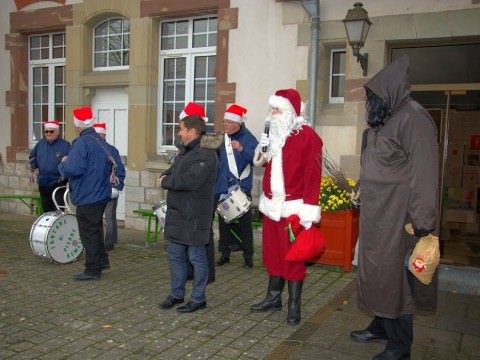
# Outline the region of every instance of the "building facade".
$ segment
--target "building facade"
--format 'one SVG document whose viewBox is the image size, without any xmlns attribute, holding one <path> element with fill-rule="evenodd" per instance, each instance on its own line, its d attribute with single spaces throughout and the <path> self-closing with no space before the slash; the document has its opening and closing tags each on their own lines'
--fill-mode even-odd
<svg viewBox="0 0 480 360">
<path fill-rule="evenodd" d="M 29 151 L 42 135 L 42 121 L 54 118 L 62 122 L 63 135 L 68 141 L 76 137 L 71 114 L 74 107 L 91 104 L 98 121 L 108 122 L 107 140 L 118 147 L 128 170 L 126 185 L 119 206 L 119 218 L 125 220 L 126 226 L 142 228 L 144 223 L 132 211 L 139 208 L 149 208 L 165 197 L 155 182 L 159 174 L 168 167 L 174 148 L 177 116 L 186 102 L 194 100 L 205 105 L 211 130 L 220 130 L 224 108 L 234 101 L 249 108 L 246 125 L 257 136 L 262 133 L 268 98 L 277 88 L 296 87 L 305 101 L 309 99 L 309 81 L 316 81 L 316 116 L 310 116 L 329 154 L 351 178 L 358 178 L 361 137 L 365 127 L 363 84 L 386 64 L 404 52 L 411 56 L 414 97 L 431 110 L 440 127 L 439 140 L 446 155 L 452 139 L 466 150 L 469 137 L 477 131 L 474 119 L 478 120 L 480 81 L 478 64 L 480 60 L 480 0 L 408 0 L 362 1 L 372 23 L 363 52 L 369 55 L 368 73 L 365 77 L 347 41 L 343 20 L 354 0 L 319 0 L 320 28 L 317 59 L 311 59 L 311 19 L 306 7 L 311 0 L 116 0 L 106 2 L 91 0 L 61 0 L 55 1 L 7 0 L 0 3 L 0 62 L 1 66 L 0 91 L 4 100 L 0 102 L 2 130 L 0 134 L 0 193 L 30 193 L 36 190 L 26 166 Z M 468 134 L 445 137 L 450 121 L 466 118 L 473 128 Z M 454 161 L 445 156 L 442 177 L 445 186 L 452 178 Z M 1 209 L 22 213 L 30 210 L 21 203 L 1 201 Z M 312 61 L 317 62 L 317 79 L 309 79 L 309 66 Z M 253 196 L 258 197 L 261 169 L 257 169 Z M 451 106 L 458 100 L 462 106 Z"/>
</svg>

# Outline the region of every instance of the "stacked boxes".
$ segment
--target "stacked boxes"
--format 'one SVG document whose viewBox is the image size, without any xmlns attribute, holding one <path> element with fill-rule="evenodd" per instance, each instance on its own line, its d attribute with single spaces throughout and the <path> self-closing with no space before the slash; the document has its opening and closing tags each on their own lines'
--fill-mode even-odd
<svg viewBox="0 0 480 360">
<path fill-rule="evenodd" d="M 445 182 L 446 190 L 446 200 L 444 203 L 444 220 L 455 223 L 468 224 L 477 224 L 478 212 L 478 201 L 480 182 L 480 113 L 471 111 L 452 111 L 447 158 L 447 162 Z M 452 228 L 454 224 L 450 224 Z"/>
</svg>

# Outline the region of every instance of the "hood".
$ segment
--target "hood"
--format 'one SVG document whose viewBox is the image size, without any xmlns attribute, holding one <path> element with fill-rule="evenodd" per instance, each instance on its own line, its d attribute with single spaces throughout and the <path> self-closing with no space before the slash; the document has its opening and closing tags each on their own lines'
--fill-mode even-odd
<svg viewBox="0 0 480 360">
<path fill-rule="evenodd" d="M 408 72 L 409 68 L 409 58 L 407 55 L 403 55 L 382 69 L 364 85 L 367 89 L 368 88 L 381 98 L 388 100 L 393 114 L 406 101 L 410 98 L 410 84 Z"/>
<path fill-rule="evenodd" d="M 211 149 L 215 150 L 217 149 L 223 144 L 224 140 L 224 134 L 220 132 L 216 132 L 218 133 L 207 133 L 202 135 L 201 140 L 200 146 L 203 148 Z"/>
</svg>

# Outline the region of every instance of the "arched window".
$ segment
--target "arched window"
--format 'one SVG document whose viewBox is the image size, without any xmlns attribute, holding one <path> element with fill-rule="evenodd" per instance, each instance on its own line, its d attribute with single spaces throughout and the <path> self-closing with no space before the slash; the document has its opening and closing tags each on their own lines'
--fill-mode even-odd
<svg viewBox="0 0 480 360">
<path fill-rule="evenodd" d="M 130 34 L 130 29 L 129 20 L 124 18 L 111 18 L 94 27 L 93 40 L 93 69 L 98 71 L 107 70 L 115 70 L 128 68 L 129 64 Z"/>
</svg>

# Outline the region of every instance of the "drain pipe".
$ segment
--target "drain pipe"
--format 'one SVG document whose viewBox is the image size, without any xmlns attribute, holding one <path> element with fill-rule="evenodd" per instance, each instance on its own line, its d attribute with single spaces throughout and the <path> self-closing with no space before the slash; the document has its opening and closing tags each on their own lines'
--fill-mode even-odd
<svg viewBox="0 0 480 360">
<path fill-rule="evenodd" d="M 310 49 L 309 80 L 309 92 L 308 115 L 309 122 L 314 129 L 315 127 L 317 90 L 318 57 L 318 54 L 320 25 L 320 7 L 319 0 L 302 0 L 302 4 L 303 6 L 310 16 L 311 20 L 311 45 Z"/>
</svg>

